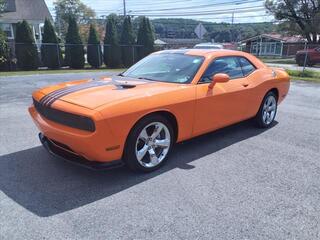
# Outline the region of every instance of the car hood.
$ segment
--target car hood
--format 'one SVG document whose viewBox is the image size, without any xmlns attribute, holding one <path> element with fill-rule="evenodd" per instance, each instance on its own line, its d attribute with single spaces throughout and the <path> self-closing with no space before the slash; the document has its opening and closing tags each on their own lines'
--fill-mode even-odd
<svg viewBox="0 0 320 240">
<path fill-rule="evenodd" d="M 83 80 L 64 83 L 46 88 L 40 90 L 44 97 L 50 97 L 51 104 L 58 100 L 66 102 L 91 109 L 95 109 L 104 105 L 112 104 L 134 98 L 139 98 L 151 96 L 158 93 L 162 93 L 174 89 L 181 84 L 176 84 L 151 81 L 140 79 L 117 77 L 113 78 L 105 78 L 98 80 Z"/>
</svg>

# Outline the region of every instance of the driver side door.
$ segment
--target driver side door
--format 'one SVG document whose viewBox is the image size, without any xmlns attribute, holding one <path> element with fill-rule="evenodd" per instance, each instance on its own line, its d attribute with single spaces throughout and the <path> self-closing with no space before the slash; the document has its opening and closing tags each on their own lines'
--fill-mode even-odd
<svg viewBox="0 0 320 240">
<path fill-rule="evenodd" d="M 248 118 L 248 104 L 250 104 L 249 87 L 249 80 L 245 77 L 238 57 L 221 57 L 216 59 L 210 64 L 196 87 L 196 105 L 193 135 L 198 135 L 244 120 Z M 215 83 L 211 90 L 208 85 L 212 82 L 212 77 L 218 73 L 224 73 L 230 75 L 230 81 L 223 83 Z"/>
</svg>

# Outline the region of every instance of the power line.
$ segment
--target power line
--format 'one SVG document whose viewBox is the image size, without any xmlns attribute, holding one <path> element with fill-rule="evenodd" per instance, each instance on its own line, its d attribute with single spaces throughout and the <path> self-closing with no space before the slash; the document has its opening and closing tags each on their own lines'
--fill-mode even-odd
<svg viewBox="0 0 320 240">
<path fill-rule="evenodd" d="M 263 0 L 244 0 L 242 1 L 238 0 L 234 0 L 230 2 L 220 3 L 214 3 L 210 4 L 193 6 L 181 7 L 173 8 L 157 9 L 157 5 L 153 4 L 152 5 L 154 9 L 136 9 L 132 8 L 131 12 L 158 12 L 162 11 L 181 10 L 191 9 L 200 8 L 206 8 L 214 6 L 218 6 L 233 5 L 242 5 L 250 3 L 260 3 L 265 1 Z M 118 8 L 116 9 L 106 9 L 96 10 L 96 12 L 116 11 L 117 11 L 121 10 Z M 250 7 L 256 7 L 254 6 L 247 6 L 247 8 Z M 128 3 L 126 0 L 126 8 L 128 4 Z M 170 3 L 176 3 L 171 1 Z M 136 6 L 137 6 L 137 4 L 133 5 Z"/>
<path fill-rule="evenodd" d="M 145 10 L 132 10 L 135 12 L 141 12 L 159 11 L 163 11 L 180 10 L 190 9 L 205 8 L 214 6 L 229 5 L 241 5 L 251 3 L 256 3 L 263 2 L 263 0 L 248 0 L 247 2 L 241 1 L 237 1 L 225 3 L 224 4 L 218 3 L 208 4 L 204 5 L 192 6 L 185 7 L 173 8 L 160 9 L 152 10 L 151 9 Z"/>
<path fill-rule="evenodd" d="M 221 12 L 220 13 L 210 12 L 192 13 L 182 13 L 174 14 L 176 13 L 170 14 L 147 14 L 149 13 L 143 14 L 144 13 L 138 14 L 130 14 L 134 16 L 139 16 L 156 17 L 179 17 L 198 16 L 209 16 L 214 14 L 217 15 L 221 15 L 232 14 L 232 12 L 240 13 L 257 12 L 258 10 L 260 11 L 265 9 L 251 9 L 253 10 L 239 11 Z"/>
<path fill-rule="evenodd" d="M 234 12 L 240 13 L 239 12 L 245 13 L 243 12 L 261 11 L 261 10 L 265 11 L 265 8 L 262 6 L 253 6 L 251 7 L 237 8 L 225 9 L 213 10 L 209 10 L 198 12 L 189 12 L 191 11 L 186 12 L 182 12 L 164 13 L 155 13 L 141 12 L 141 13 L 133 11 L 128 11 L 132 14 L 130 15 L 139 16 L 143 15 L 154 16 L 181 16 L 190 15 L 190 16 L 194 15 L 198 15 L 217 14 L 226 14 Z M 99 13 L 107 13 L 104 11 L 99 11 Z"/>
</svg>

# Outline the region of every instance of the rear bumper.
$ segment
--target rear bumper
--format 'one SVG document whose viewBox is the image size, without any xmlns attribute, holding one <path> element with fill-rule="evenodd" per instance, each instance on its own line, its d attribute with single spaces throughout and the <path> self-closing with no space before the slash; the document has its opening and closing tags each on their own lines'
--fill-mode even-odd
<svg viewBox="0 0 320 240">
<path fill-rule="evenodd" d="M 55 141 L 48 138 L 41 133 L 39 133 L 39 137 L 40 141 L 46 150 L 51 154 L 62 158 L 67 161 L 72 163 L 78 165 L 91 169 L 96 170 L 101 170 L 119 167 L 124 165 L 122 161 L 120 160 L 113 161 L 107 162 L 102 162 L 90 161 L 83 157 L 77 154 L 70 149 L 62 144 L 60 144 Z"/>
</svg>

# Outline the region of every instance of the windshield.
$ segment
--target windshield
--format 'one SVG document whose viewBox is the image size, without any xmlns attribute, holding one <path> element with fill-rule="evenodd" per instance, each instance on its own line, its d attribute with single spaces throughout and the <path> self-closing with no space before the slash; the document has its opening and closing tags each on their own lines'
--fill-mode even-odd
<svg viewBox="0 0 320 240">
<path fill-rule="evenodd" d="M 186 83 L 191 82 L 196 73 L 203 62 L 204 58 L 200 56 L 194 56 L 181 54 L 169 53 L 162 53 L 160 54 L 156 54 L 150 55 L 140 61 L 124 72 L 121 76 L 128 77 L 137 78 L 141 78 L 149 80 L 166 82 L 179 83 Z"/>
</svg>

